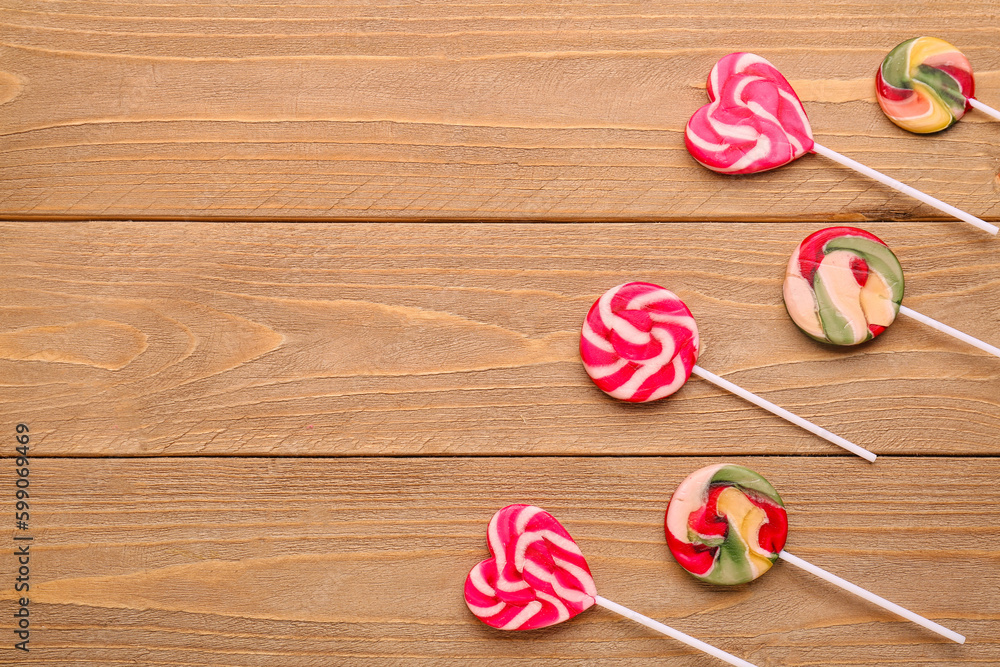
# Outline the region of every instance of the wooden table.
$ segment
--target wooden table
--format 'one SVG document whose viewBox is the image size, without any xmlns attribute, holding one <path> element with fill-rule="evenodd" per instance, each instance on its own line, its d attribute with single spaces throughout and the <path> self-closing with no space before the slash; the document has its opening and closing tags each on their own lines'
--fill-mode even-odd
<svg viewBox="0 0 1000 667">
<path fill-rule="evenodd" d="M 976 66 L 980 100 L 1000 106 L 1000 43 L 997 0 L 940 6 L 921 2 L 629 3 L 484 2 L 318 4 L 19 0 L 0 8 L 0 371 L 4 556 L 0 571 L 0 663 L 23 665 L 722 665 L 600 608 L 554 628 L 523 634 L 490 630 L 468 613 L 460 593 L 467 570 L 485 556 L 485 526 L 493 511 L 511 502 L 537 503 L 559 517 L 587 554 L 601 594 L 760 665 L 1000 665 L 1000 360 L 902 317 L 884 336 L 857 348 L 833 350 L 801 335 L 783 312 L 780 287 L 787 258 L 803 236 L 832 223 L 858 224 L 889 242 L 907 273 L 906 305 L 1000 345 L 1000 241 L 814 155 L 756 177 L 722 177 L 697 166 L 682 147 L 683 124 L 705 100 L 705 76 L 716 59 L 735 49 L 761 53 L 784 71 L 803 99 L 820 142 L 990 221 L 1000 221 L 1000 125 L 975 111 L 943 134 L 916 137 L 893 126 L 873 103 L 872 72 L 891 46 L 924 33 L 958 44 Z M 776 485 L 790 510 L 789 550 L 968 636 L 962 647 L 783 564 L 752 584 L 726 589 L 700 584 L 675 565 L 664 543 L 661 520 L 670 493 L 689 472 L 723 460 L 749 465 Z M 607 288 L 632 279 L 665 284 L 688 302 L 705 342 L 700 365 L 880 454 L 872 465 L 696 378 L 670 399 L 642 406 L 617 403 L 592 386 L 577 357 L 579 327 L 590 304 Z M 17 424 L 29 428 L 30 516 L 21 530 L 15 522 Z M 30 598 L 30 653 L 14 648 L 21 596 Z M 30 592 L 18 592 L 15 549 L 30 544 Z"/>
</svg>

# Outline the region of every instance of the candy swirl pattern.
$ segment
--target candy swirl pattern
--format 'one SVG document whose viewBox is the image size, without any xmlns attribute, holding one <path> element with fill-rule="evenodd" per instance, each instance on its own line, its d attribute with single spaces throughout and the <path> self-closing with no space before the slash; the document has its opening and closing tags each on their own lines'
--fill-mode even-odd
<svg viewBox="0 0 1000 667">
<path fill-rule="evenodd" d="M 688 151 L 702 165 L 714 171 L 729 174 L 750 174 L 776 168 L 792 161 L 812 150 L 814 143 L 808 118 L 794 90 L 784 77 L 769 61 L 755 54 L 738 52 L 725 56 L 714 65 L 708 78 L 707 89 L 710 102 L 696 111 L 686 126 L 685 141 Z"/>
<path fill-rule="evenodd" d="M 471 612 L 485 624 L 503 630 L 527 630 L 550 626 L 574 617 L 595 603 L 596 588 L 587 563 L 576 543 L 565 529 L 553 516 L 536 506 L 517 504 L 499 509 L 489 522 L 487 533 L 488 547 L 492 557 L 479 563 L 470 571 L 465 584 L 465 600 Z"/>
<path fill-rule="evenodd" d="M 784 304 L 793 322 L 806 334 L 817 340 L 838 345 L 856 345 L 878 336 L 894 321 L 903 297 L 904 277 L 898 259 L 881 239 L 863 230 L 850 227 L 833 227 L 818 231 L 804 239 L 789 260 L 783 287 Z"/>
<path fill-rule="evenodd" d="M 664 526 L 669 549 L 679 564 L 698 579 L 714 584 L 733 585 L 751 581 L 769 570 L 783 548 L 787 537 L 787 515 L 780 497 L 773 487 L 759 474 L 745 467 L 729 464 L 718 464 L 695 471 L 682 482 L 671 498 L 666 512 Z"/>
<path fill-rule="evenodd" d="M 971 65 L 966 57 L 950 43 L 934 37 L 918 37 L 903 42 L 892 49 L 883 61 L 876 74 L 876 93 L 879 104 L 886 116 L 898 126 L 915 133 L 931 133 L 946 129 L 962 118 L 971 107 L 967 101 L 974 96 L 974 79 Z"/>
<path fill-rule="evenodd" d="M 580 352 L 586 371 L 597 386 L 612 397 L 631 402 L 645 402 L 665 397 L 675 392 L 687 381 L 697 360 L 699 349 L 698 329 L 692 314 L 681 299 L 667 289 L 651 283 L 631 282 L 611 288 L 593 304 L 584 322 L 580 342 Z"/>
</svg>

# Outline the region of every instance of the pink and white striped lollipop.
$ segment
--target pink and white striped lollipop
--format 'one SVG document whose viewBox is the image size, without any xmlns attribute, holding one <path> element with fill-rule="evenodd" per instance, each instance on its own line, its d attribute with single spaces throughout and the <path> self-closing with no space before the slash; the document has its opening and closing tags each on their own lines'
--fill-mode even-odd
<svg viewBox="0 0 1000 667">
<path fill-rule="evenodd" d="M 990 233 L 996 235 L 1000 230 L 995 226 L 842 155 L 814 141 L 809 120 L 799 98 L 784 76 L 766 59 L 751 53 L 738 52 L 724 56 L 713 67 L 708 77 L 707 90 L 710 102 L 693 113 L 685 129 L 685 145 L 697 162 L 714 171 L 726 174 L 752 174 L 780 167 L 810 152 L 817 153 Z"/>
<path fill-rule="evenodd" d="M 780 72 L 764 58 L 748 53 L 734 53 L 720 59 L 711 70 L 707 84 L 710 103 L 697 110 L 686 125 L 685 140 L 688 151 L 702 165 L 714 171 L 729 174 L 751 174 L 776 168 L 795 160 L 813 149 L 814 143 L 810 122 L 795 91 Z"/>
<path fill-rule="evenodd" d="M 538 507 L 527 505 L 510 505 L 498 511 L 489 522 L 487 533 L 488 547 L 493 557 L 481 562 L 470 571 L 465 584 L 465 598 L 470 610 L 485 624 L 504 630 L 529 630 L 556 624 L 574 617 L 595 604 L 596 588 L 591 573 L 582 552 L 564 527 L 551 515 Z"/>
<path fill-rule="evenodd" d="M 690 311 L 681 299 L 665 288 L 646 282 L 630 282 L 608 290 L 591 308 L 584 323 L 580 343 L 580 351 L 587 373 L 600 388 L 614 398 L 632 402 L 645 402 L 665 397 L 677 391 L 691 375 L 699 353 L 699 338 L 697 326 Z"/>
<path fill-rule="evenodd" d="M 630 282 L 611 288 L 594 303 L 584 321 L 580 341 L 580 354 L 586 371 L 597 386 L 612 397 L 631 402 L 646 402 L 666 397 L 678 391 L 693 373 L 869 461 L 875 461 L 875 454 L 774 404 L 696 365 L 700 344 L 697 326 L 689 309 L 676 294 L 658 285 L 644 282 Z"/>
<path fill-rule="evenodd" d="M 473 567 L 466 579 L 464 593 L 467 606 L 478 619 L 489 626 L 503 630 L 530 630 L 554 625 L 572 618 L 594 605 L 613 611 L 738 667 L 755 667 L 750 663 L 598 595 L 589 567 L 580 549 L 568 532 L 552 515 L 537 506 L 516 504 L 499 509 L 491 519 L 487 529 L 487 546 L 492 556 Z"/>
</svg>

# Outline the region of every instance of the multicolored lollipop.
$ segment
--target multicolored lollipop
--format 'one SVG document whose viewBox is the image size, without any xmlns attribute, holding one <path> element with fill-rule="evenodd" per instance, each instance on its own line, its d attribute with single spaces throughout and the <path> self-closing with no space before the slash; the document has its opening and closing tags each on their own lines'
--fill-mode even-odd
<svg viewBox="0 0 1000 667">
<path fill-rule="evenodd" d="M 593 304 L 583 324 L 580 341 L 580 352 L 585 370 L 597 386 L 612 397 L 631 402 L 646 402 L 672 395 L 694 374 L 746 400 L 870 461 L 877 459 L 875 454 L 772 403 L 696 365 L 700 349 L 698 330 L 691 312 L 679 297 L 665 288 L 647 282 L 630 282 L 611 288 Z"/>
<path fill-rule="evenodd" d="M 886 116 L 899 127 L 915 133 L 932 133 L 946 129 L 958 121 L 973 107 L 1000 120 L 1000 112 L 974 99 L 974 77 L 970 61 L 953 45 L 938 38 L 924 36 L 907 40 L 894 47 L 885 58 L 876 72 L 876 94 L 878 102 Z"/>
<path fill-rule="evenodd" d="M 874 338 L 894 321 L 903 297 L 904 283 L 903 271 L 896 257 L 884 242 L 873 234 L 851 227 L 832 227 L 810 234 L 797 248 L 789 261 L 783 288 L 786 308 L 793 321 L 803 332 L 819 341 L 841 345 L 855 345 Z"/>
<path fill-rule="evenodd" d="M 766 572 L 777 559 L 787 539 L 787 515 L 782 501 L 776 490 L 759 474 L 742 466 L 722 464 L 703 468 L 690 475 L 673 494 L 665 516 L 665 533 L 670 551 L 683 568 L 701 580 L 714 584 L 733 585 L 749 582 Z"/>
<path fill-rule="evenodd" d="M 822 155 L 994 235 L 1000 231 L 997 227 L 829 149 L 814 141 L 808 117 L 794 90 L 781 73 L 767 60 L 755 54 L 738 52 L 725 56 L 714 65 L 708 77 L 707 90 L 710 102 L 699 109 L 692 115 L 685 129 L 685 144 L 694 159 L 707 168 L 725 174 L 750 174 L 777 168 L 811 151 Z"/>
<path fill-rule="evenodd" d="M 747 583 L 767 572 L 778 558 L 804 569 L 829 582 L 958 643 L 965 643 L 965 637 L 957 633 L 788 553 L 784 548 L 788 528 L 786 511 L 780 497 L 771 484 L 759 474 L 745 467 L 731 464 L 718 464 L 695 471 L 680 484 L 669 501 L 664 520 L 665 535 L 669 549 L 681 567 L 699 579 L 713 584 L 732 585 Z"/>
<path fill-rule="evenodd" d="M 901 305 L 904 288 L 904 276 L 899 261 L 885 242 L 869 232 L 851 227 L 831 227 L 813 233 L 801 242 L 789 260 L 783 287 L 784 303 L 791 318 L 798 328 L 811 337 L 822 342 L 840 345 L 857 345 L 878 336 L 894 321 L 897 313 L 901 313 L 999 357 L 1000 349 Z"/>
<path fill-rule="evenodd" d="M 755 667 L 748 662 L 604 598 L 598 595 L 589 567 L 580 549 L 568 532 L 552 515 L 536 506 L 515 503 L 497 511 L 487 525 L 487 546 L 492 556 L 473 567 L 466 580 L 464 590 L 466 603 L 472 613 L 485 624 L 503 630 L 529 630 L 550 626 L 571 619 L 594 605 L 606 608 L 739 667 Z"/>
</svg>

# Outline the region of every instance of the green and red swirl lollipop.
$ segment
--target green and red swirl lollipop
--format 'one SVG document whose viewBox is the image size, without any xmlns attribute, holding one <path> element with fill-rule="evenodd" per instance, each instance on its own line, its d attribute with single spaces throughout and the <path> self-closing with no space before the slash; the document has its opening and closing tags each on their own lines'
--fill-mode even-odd
<svg viewBox="0 0 1000 667">
<path fill-rule="evenodd" d="M 749 582 L 766 572 L 778 557 L 787 539 L 787 514 L 781 499 L 776 490 L 760 475 L 742 466 L 722 464 L 703 468 L 691 474 L 678 488 L 671 499 L 665 518 L 665 536 L 671 552 L 684 569 L 703 581 L 716 584 L 731 585 Z"/>
<path fill-rule="evenodd" d="M 903 297 L 904 285 L 903 271 L 896 256 L 882 240 L 866 231 L 850 227 L 831 227 L 813 233 L 800 243 L 790 258 L 783 287 L 785 305 L 790 317 L 801 330 L 814 339 L 838 345 L 855 345 L 876 337 L 894 321 Z"/>
<path fill-rule="evenodd" d="M 788 532 L 788 522 L 784 503 L 774 488 L 763 476 L 745 467 L 732 464 L 717 464 L 696 470 L 682 481 L 670 499 L 664 519 L 664 527 L 667 544 L 675 559 L 682 568 L 703 582 L 720 585 L 739 585 L 752 581 L 770 570 L 773 563 L 779 558 L 958 643 L 964 643 L 965 637 L 955 632 L 788 553 L 784 548 Z"/>
<path fill-rule="evenodd" d="M 858 345 L 879 336 L 895 320 L 897 313 L 901 313 L 999 357 L 1000 349 L 915 311 L 901 304 L 904 290 L 903 270 L 896 256 L 884 241 L 867 231 L 851 227 L 830 227 L 811 234 L 802 241 L 790 257 L 783 286 L 783 296 L 787 312 L 797 327 L 809 336 L 821 342 L 844 346 Z"/>
<path fill-rule="evenodd" d="M 1000 112 L 974 98 L 975 85 L 972 67 L 967 57 L 950 43 L 935 37 L 923 36 L 906 40 L 892 49 L 885 58 L 876 72 L 876 91 L 878 103 L 887 117 L 898 126 L 911 132 L 923 134 L 938 132 L 952 126 L 973 108 L 1000 120 Z"/>
</svg>

